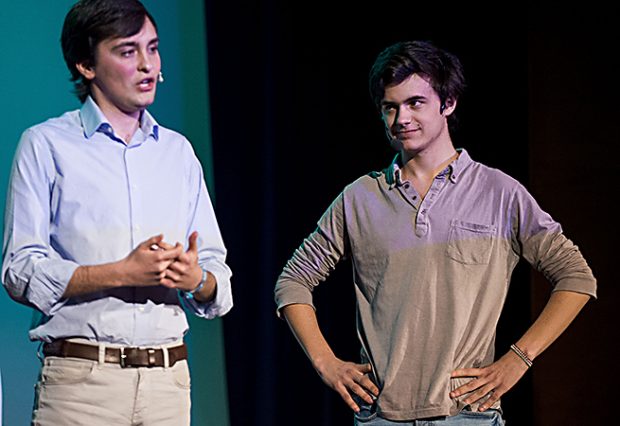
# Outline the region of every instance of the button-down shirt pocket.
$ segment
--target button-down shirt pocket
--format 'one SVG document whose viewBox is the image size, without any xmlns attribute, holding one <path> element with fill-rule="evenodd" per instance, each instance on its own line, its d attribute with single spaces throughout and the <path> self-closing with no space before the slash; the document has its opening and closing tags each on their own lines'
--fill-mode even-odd
<svg viewBox="0 0 620 426">
<path fill-rule="evenodd" d="M 452 220 L 451 222 L 446 253 L 449 258 L 464 264 L 489 264 L 496 232 L 496 227 L 492 225 L 479 224 L 457 220 Z"/>
</svg>

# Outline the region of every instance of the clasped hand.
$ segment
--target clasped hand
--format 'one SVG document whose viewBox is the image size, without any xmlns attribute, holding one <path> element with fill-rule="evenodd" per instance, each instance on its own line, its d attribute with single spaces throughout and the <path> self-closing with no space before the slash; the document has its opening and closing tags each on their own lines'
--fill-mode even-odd
<svg viewBox="0 0 620 426">
<path fill-rule="evenodd" d="M 202 271 L 198 264 L 198 251 L 197 242 L 198 234 L 195 230 L 189 237 L 189 245 L 187 251 L 183 251 L 183 245 L 178 242 L 174 245 L 165 242 L 162 235 L 154 236 L 143 242 L 130 253 L 124 260 L 128 280 L 132 285 L 147 286 L 161 285 L 170 288 L 174 288 L 184 291 L 190 291 L 196 288 L 202 279 Z"/>
</svg>

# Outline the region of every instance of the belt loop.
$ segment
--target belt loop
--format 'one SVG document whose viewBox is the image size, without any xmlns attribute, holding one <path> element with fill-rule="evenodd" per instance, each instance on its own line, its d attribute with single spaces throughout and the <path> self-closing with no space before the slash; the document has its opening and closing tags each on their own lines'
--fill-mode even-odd
<svg viewBox="0 0 620 426">
<path fill-rule="evenodd" d="M 164 369 L 169 368 L 170 364 L 169 357 L 169 353 L 168 348 L 167 346 L 163 346 L 162 348 L 164 367 Z"/>
<path fill-rule="evenodd" d="M 105 343 L 99 343 L 98 348 L 98 361 L 100 365 L 103 365 L 105 362 L 106 347 Z"/>
<path fill-rule="evenodd" d="M 40 343 L 37 350 L 37 354 L 36 352 L 37 357 L 41 363 L 42 366 L 44 363 L 44 356 L 43 351 L 44 341 L 40 341 Z"/>
</svg>

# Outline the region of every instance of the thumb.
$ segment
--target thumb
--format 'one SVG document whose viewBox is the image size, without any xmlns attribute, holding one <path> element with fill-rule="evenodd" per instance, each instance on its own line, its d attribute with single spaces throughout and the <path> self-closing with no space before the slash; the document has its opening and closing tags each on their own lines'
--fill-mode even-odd
<svg viewBox="0 0 620 426">
<path fill-rule="evenodd" d="M 197 241 L 198 237 L 198 233 L 197 231 L 193 231 L 189 238 L 189 244 L 188 251 L 196 252 L 197 254 L 198 248 Z"/>
</svg>

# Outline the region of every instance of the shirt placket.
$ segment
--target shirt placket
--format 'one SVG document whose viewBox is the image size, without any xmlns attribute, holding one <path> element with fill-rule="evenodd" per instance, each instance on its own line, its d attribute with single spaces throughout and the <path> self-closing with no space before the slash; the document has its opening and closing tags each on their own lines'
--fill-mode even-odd
<svg viewBox="0 0 620 426">
<path fill-rule="evenodd" d="M 139 175 L 140 171 L 139 164 L 139 151 L 140 145 L 130 144 L 126 146 L 124 156 L 125 170 L 129 197 L 128 201 L 129 205 L 129 219 L 132 250 L 148 238 L 144 233 L 143 224 L 143 211 L 141 199 L 141 192 Z M 144 322 L 147 318 L 144 314 L 146 306 L 142 303 L 134 303 L 133 318 L 134 318 L 132 334 L 132 340 L 138 339 L 143 333 L 145 326 Z M 140 300 L 141 287 L 134 287 L 134 300 Z"/>
<path fill-rule="evenodd" d="M 420 200 L 421 198 L 417 192 L 409 182 L 406 182 L 403 186 L 407 201 L 413 206 L 415 211 L 414 220 L 415 236 L 422 237 L 428 234 L 429 228 L 429 213 L 431 208 L 437 199 L 446 182 L 446 178 L 448 175 L 448 170 L 445 171 L 436 176 L 431 185 L 424 199 Z"/>
</svg>

